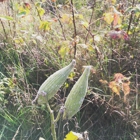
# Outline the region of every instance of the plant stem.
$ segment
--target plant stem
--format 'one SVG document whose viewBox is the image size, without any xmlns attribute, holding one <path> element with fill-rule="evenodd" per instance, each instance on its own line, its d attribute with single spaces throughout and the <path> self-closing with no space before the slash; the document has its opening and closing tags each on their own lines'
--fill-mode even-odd
<svg viewBox="0 0 140 140">
<path fill-rule="evenodd" d="M 96 3 L 96 0 L 92 6 L 92 11 L 91 16 L 89 22 L 89 26 L 88 30 L 85 41 L 85 45 L 87 42 L 87 40 L 90 33 L 90 25 L 91 27 L 90 23 L 91 24 L 94 12 L 94 7 Z"/>
<path fill-rule="evenodd" d="M 77 34 L 76 25 L 75 18 L 74 9 L 73 0 L 71 0 L 71 4 L 72 14 L 73 22 L 74 30 L 74 34 L 73 38 L 75 39 Z M 75 41 L 74 46 L 74 59 L 76 55 L 76 52 L 77 46 Z"/>
<path fill-rule="evenodd" d="M 138 95 L 139 97 L 138 88 L 138 77 L 137 68 L 135 69 L 136 75 L 136 111 L 139 107 L 139 98 Z"/>
<path fill-rule="evenodd" d="M 128 34 L 130 29 L 133 18 L 134 12 L 132 10 L 131 13 L 128 26 L 127 33 Z M 132 3 L 132 9 L 134 7 L 135 1 L 136 0 L 133 0 Z"/>
<path fill-rule="evenodd" d="M 8 38 L 6 31 L 6 30 L 3 23 L 1 19 L 0 20 L 1 24 L 3 29 L 3 31 L 5 35 L 6 41 Z"/>
<path fill-rule="evenodd" d="M 56 136 L 55 125 L 54 116 L 53 109 L 52 111 L 48 102 L 46 102 L 46 106 L 47 106 L 49 112 L 50 112 L 51 126 L 51 131 L 53 140 L 57 140 Z"/>
</svg>

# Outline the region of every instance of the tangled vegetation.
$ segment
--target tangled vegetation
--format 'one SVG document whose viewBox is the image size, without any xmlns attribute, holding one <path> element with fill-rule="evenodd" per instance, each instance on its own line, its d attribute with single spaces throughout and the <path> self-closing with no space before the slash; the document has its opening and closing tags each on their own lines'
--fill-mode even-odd
<svg viewBox="0 0 140 140">
<path fill-rule="evenodd" d="M 140 90 L 140 51 L 139 47 L 140 41 L 140 0 L 85 0 L 44 0 L 0 0 L 0 88 L 0 139 L 5 140 L 39 140 L 43 139 L 48 140 L 52 140 L 50 124 L 51 124 L 49 113 L 46 107 L 33 102 L 42 83 L 53 73 L 70 63 L 72 59 L 76 59 L 76 65 L 73 72 L 72 71 L 66 81 L 54 97 L 49 102 L 51 107 L 54 111 L 54 116 L 64 103 L 70 91 L 83 72 L 83 66 L 88 65 L 92 65 L 87 94 L 79 112 L 68 121 L 60 119 L 56 126 L 57 140 L 63 140 L 67 133 L 72 131 L 81 133 L 87 131 L 90 140 L 140 140 L 140 99 L 139 94 Z"/>
</svg>

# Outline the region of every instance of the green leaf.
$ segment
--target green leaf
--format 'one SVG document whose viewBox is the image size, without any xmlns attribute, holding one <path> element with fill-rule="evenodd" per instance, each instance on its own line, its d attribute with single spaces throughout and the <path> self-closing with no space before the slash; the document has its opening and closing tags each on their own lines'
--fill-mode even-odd
<svg viewBox="0 0 140 140">
<path fill-rule="evenodd" d="M 38 10 L 39 15 L 42 16 L 45 14 L 45 10 L 44 9 L 39 7 Z"/>
<path fill-rule="evenodd" d="M 40 24 L 39 28 L 45 31 L 50 31 L 51 29 L 51 22 L 47 21 L 41 21 Z"/>
<path fill-rule="evenodd" d="M 16 15 L 19 17 L 24 17 L 26 14 L 26 12 L 24 11 L 19 13 Z"/>
<path fill-rule="evenodd" d="M 9 16 L 0 16 L 0 19 L 3 20 L 9 20 L 13 21 L 14 20 L 13 17 Z"/>
</svg>

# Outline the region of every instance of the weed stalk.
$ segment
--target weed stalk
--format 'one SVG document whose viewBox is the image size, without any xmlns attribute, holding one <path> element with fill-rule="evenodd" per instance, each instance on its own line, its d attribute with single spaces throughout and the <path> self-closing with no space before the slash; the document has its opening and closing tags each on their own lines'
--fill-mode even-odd
<svg viewBox="0 0 140 140">
<path fill-rule="evenodd" d="M 71 4 L 72 14 L 73 21 L 74 31 L 74 37 L 73 38 L 75 39 L 77 34 L 76 25 L 75 19 L 74 8 L 73 0 L 71 0 Z M 75 41 L 74 46 L 74 59 L 76 55 L 77 46 Z"/>
</svg>

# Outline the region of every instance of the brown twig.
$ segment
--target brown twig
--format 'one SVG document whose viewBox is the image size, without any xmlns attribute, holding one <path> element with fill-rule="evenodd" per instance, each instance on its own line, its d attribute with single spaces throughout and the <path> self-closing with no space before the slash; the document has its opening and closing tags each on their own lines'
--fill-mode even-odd
<svg viewBox="0 0 140 140">
<path fill-rule="evenodd" d="M 89 33 L 91 25 L 90 24 L 91 24 L 94 12 L 94 6 L 96 2 L 97 1 L 95 1 L 92 7 L 93 8 L 92 11 L 91 16 L 89 21 L 89 26 L 88 30 L 85 41 L 85 45 L 87 42 L 88 37 L 90 33 L 90 31 Z"/>
<path fill-rule="evenodd" d="M 131 27 L 131 25 L 133 18 L 134 13 L 135 12 L 131 11 L 129 22 L 128 26 L 127 33 L 128 34 Z M 132 7 L 134 7 L 135 0 L 133 0 L 132 3 Z"/>
<path fill-rule="evenodd" d="M 73 22 L 74 30 L 74 34 L 73 38 L 75 38 L 77 34 L 76 25 L 75 18 L 74 9 L 73 0 L 71 0 L 71 4 L 72 14 Z M 74 45 L 74 59 L 76 55 L 76 52 L 77 46 L 75 42 Z"/>
<path fill-rule="evenodd" d="M 64 30 L 63 25 L 60 20 L 58 17 L 58 20 L 61 27 L 63 36 L 66 41 L 66 38 Z"/>
</svg>

